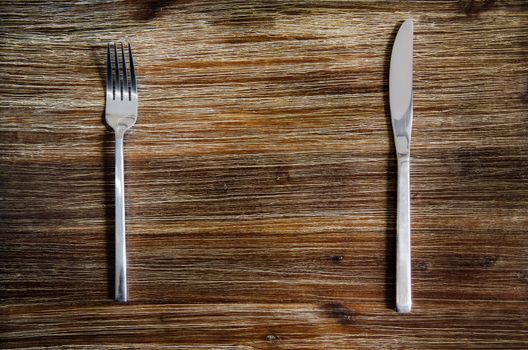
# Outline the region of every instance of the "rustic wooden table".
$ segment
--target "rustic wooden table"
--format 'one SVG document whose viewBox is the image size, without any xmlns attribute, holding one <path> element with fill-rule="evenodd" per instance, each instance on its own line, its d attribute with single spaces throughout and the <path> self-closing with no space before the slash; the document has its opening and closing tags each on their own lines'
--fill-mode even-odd
<svg viewBox="0 0 528 350">
<path fill-rule="evenodd" d="M 1 1 L 0 6 L 0 240 L 0 348 L 123 349 L 522 349 L 528 348 L 528 6 L 526 1 L 423 1 L 403 2 L 365 1 L 155 1 Z M 415 111 L 412 158 L 413 271 L 414 313 L 398 316 L 394 308 L 395 201 L 395 161 L 388 110 L 388 68 L 390 49 L 398 25 L 407 17 L 415 20 Z M 130 304 L 113 303 L 113 134 L 103 123 L 106 42 L 127 37 L 134 46 L 140 85 L 140 119 L 125 140 Z"/>
</svg>

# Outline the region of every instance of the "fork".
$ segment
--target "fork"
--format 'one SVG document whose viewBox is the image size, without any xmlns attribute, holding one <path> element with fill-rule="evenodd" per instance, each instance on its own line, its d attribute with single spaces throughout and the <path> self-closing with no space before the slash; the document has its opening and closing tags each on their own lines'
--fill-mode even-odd
<svg viewBox="0 0 528 350">
<path fill-rule="evenodd" d="M 127 268 L 125 222 L 124 174 L 123 146 L 124 135 L 135 123 L 137 118 L 138 100 L 136 79 L 131 44 L 125 45 L 121 42 L 119 51 L 116 43 L 108 43 L 107 52 L 106 106 L 105 111 L 106 123 L 114 130 L 115 136 L 115 300 L 119 302 L 126 302 L 128 298 L 127 281 Z M 127 72 L 127 61 L 125 53 L 125 46 L 127 46 L 129 68 Z"/>
</svg>

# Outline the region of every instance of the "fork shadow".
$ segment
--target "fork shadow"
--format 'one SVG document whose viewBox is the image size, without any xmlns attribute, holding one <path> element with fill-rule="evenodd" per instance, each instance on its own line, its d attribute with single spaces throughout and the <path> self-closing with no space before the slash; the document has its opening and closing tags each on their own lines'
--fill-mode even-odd
<svg viewBox="0 0 528 350">
<path fill-rule="evenodd" d="M 396 287 L 395 289 L 396 263 L 396 215 L 397 207 L 396 203 L 397 179 L 397 171 L 395 155 L 395 149 L 390 110 L 389 85 L 389 79 L 390 63 L 393 44 L 399 29 L 403 21 L 400 21 L 394 28 L 390 35 L 385 51 L 384 68 L 383 87 L 385 118 L 387 125 L 389 145 L 389 156 L 387 157 L 386 172 L 387 179 L 386 188 L 385 223 L 386 221 L 385 245 L 386 249 L 385 254 L 385 303 L 387 308 L 395 309 L 396 305 L 395 299 Z"/>
<path fill-rule="evenodd" d="M 104 194 L 105 236 L 104 234 L 106 253 L 107 294 L 110 299 L 114 299 L 115 289 L 114 285 L 115 263 L 115 213 L 114 190 L 114 179 L 115 175 L 114 170 L 114 135 L 112 130 L 107 125 L 105 119 L 105 114 L 103 109 L 100 119 L 101 123 L 106 126 L 102 141 L 102 160 L 103 174 L 102 181 L 103 185 L 102 189 Z M 106 75 L 105 56 L 100 52 L 105 52 L 103 44 L 98 46 L 95 45 L 91 47 L 92 60 L 95 66 L 100 79 L 101 87 L 102 100 L 104 100 L 104 94 Z"/>
<path fill-rule="evenodd" d="M 113 152 L 114 144 L 114 139 L 113 132 L 107 128 L 104 135 L 103 142 L 104 184 L 105 222 L 106 257 L 107 280 L 108 298 L 114 299 L 115 290 L 114 286 L 115 264 L 115 214 L 114 191 L 114 156 Z"/>
</svg>

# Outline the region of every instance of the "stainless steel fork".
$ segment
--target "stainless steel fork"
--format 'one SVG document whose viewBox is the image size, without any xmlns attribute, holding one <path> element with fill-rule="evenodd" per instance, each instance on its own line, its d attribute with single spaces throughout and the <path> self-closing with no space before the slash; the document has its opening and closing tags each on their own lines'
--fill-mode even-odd
<svg viewBox="0 0 528 350">
<path fill-rule="evenodd" d="M 107 123 L 115 131 L 115 301 L 126 302 L 128 298 L 127 281 L 127 269 L 125 223 L 124 173 L 123 142 L 126 131 L 134 125 L 137 119 L 138 101 L 136 77 L 131 46 L 120 42 L 119 49 L 117 43 L 109 43 L 107 49 L 107 67 L 105 119 Z M 128 55 L 124 54 L 126 50 Z"/>
</svg>

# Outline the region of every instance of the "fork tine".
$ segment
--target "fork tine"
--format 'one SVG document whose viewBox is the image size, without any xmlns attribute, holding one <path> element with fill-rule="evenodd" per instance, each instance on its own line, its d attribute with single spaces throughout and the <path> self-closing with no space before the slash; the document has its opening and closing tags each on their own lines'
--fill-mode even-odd
<svg viewBox="0 0 528 350">
<path fill-rule="evenodd" d="M 112 70 L 112 62 L 110 48 L 110 43 L 109 41 L 107 48 L 107 67 L 106 88 L 106 93 L 107 97 L 111 96 L 113 98 L 111 99 L 115 99 L 115 95 L 113 83 Z"/>
<path fill-rule="evenodd" d="M 114 49 L 115 69 L 115 75 L 114 79 L 115 85 L 115 99 L 123 99 L 123 96 L 121 88 L 120 79 L 121 81 L 120 69 L 118 59 L 117 45 L 114 42 Z"/>
<path fill-rule="evenodd" d="M 129 42 L 128 47 L 129 54 L 130 72 L 130 83 L 131 87 L 130 94 L 131 99 L 133 98 L 137 98 L 137 94 L 136 77 L 135 72 L 134 63 L 131 46 Z"/>
<path fill-rule="evenodd" d="M 123 99 L 131 100 L 130 99 L 130 94 L 128 84 L 128 79 L 127 75 L 126 62 L 124 50 L 123 42 L 121 42 L 121 52 L 122 60 L 123 80 Z"/>
</svg>

